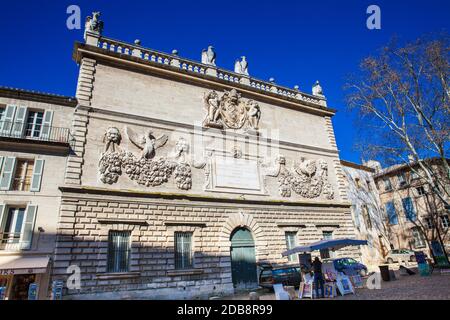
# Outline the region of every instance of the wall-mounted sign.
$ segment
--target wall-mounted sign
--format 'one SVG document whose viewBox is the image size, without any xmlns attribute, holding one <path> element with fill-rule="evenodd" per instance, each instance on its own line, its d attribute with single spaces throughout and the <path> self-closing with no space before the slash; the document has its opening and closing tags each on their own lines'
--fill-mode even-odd
<svg viewBox="0 0 450 320">
<path fill-rule="evenodd" d="M 36 283 L 32 283 L 29 285 L 28 294 L 28 300 L 37 300 L 38 296 L 38 284 Z"/>
<path fill-rule="evenodd" d="M 62 300 L 62 295 L 64 283 L 60 280 L 54 280 L 52 283 L 52 290 L 51 299 L 54 300 Z"/>
<path fill-rule="evenodd" d="M 5 300 L 6 292 L 6 287 L 0 287 L 0 300 Z"/>
</svg>

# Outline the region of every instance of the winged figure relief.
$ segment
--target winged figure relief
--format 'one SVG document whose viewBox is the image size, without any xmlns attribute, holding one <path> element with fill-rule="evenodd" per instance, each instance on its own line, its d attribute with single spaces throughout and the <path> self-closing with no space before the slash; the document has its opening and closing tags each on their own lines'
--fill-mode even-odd
<svg viewBox="0 0 450 320">
<path fill-rule="evenodd" d="M 157 138 L 153 135 L 153 131 L 149 130 L 143 135 L 138 134 L 128 127 L 126 127 L 126 132 L 129 139 L 135 146 L 142 150 L 141 154 L 141 158 L 150 159 L 154 158 L 156 150 L 161 147 L 165 145 L 168 139 L 167 135 L 163 134 Z"/>
</svg>

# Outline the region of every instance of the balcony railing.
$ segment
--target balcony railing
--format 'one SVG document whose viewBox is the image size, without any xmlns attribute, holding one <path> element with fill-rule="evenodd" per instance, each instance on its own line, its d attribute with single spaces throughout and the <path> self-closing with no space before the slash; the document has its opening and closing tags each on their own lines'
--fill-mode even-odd
<svg viewBox="0 0 450 320">
<path fill-rule="evenodd" d="M 4 232 L 0 232 L 0 250 L 16 250 L 20 247 L 20 243 L 21 233 L 19 232 L 7 232 L 9 233 Z"/>
<path fill-rule="evenodd" d="M 35 124 L 23 122 L 16 122 L 8 121 L 2 120 L 4 121 L 0 121 L 0 137 L 4 137 L 11 138 L 31 140 L 51 142 L 64 143 L 70 144 L 72 140 L 72 137 L 68 128 L 65 128 L 50 126 L 43 124 Z"/>
</svg>

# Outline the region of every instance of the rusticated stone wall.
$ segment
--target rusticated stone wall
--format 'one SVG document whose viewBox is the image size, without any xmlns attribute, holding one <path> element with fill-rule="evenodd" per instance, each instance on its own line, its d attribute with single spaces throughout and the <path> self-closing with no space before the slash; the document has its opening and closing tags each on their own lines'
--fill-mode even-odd
<svg viewBox="0 0 450 320">
<path fill-rule="evenodd" d="M 297 244 L 305 244 L 322 239 L 322 230 L 333 231 L 334 237 L 354 237 L 350 213 L 347 207 L 330 207 L 286 206 L 237 203 L 213 203 L 209 202 L 162 199 L 113 195 L 87 195 L 63 193 L 61 209 L 61 219 L 58 230 L 58 239 L 53 272 L 53 279 L 67 279 L 67 266 L 76 265 L 81 269 L 81 290 L 67 290 L 66 299 L 130 298 L 191 298 L 232 293 L 233 289 L 231 274 L 230 245 L 230 235 L 236 227 L 247 227 L 254 237 L 257 262 L 287 263 L 287 259 L 281 256 L 281 252 L 286 250 L 285 231 L 297 231 Z M 132 242 L 130 272 L 125 274 L 110 274 L 106 273 L 109 230 L 131 230 Z M 193 231 L 194 269 L 186 271 L 174 270 L 174 231 Z M 355 249 L 338 251 L 340 255 L 356 257 L 359 252 Z"/>
</svg>

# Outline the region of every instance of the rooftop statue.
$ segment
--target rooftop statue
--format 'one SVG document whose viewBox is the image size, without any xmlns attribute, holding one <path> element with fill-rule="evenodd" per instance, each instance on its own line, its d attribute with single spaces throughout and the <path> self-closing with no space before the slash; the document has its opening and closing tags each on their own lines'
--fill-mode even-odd
<svg viewBox="0 0 450 320">
<path fill-rule="evenodd" d="M 312 94 L 316 96 L 323 96 L 323 91 L 321 86 L 318 80 L 317 80 L 313 86 L 312 89 Z"/>
<path fill-rule="evenodd" d="M 100 34 L 102 33 L 103 29 L 103 21 L 102 21 L 99 19 L 101 14 L 100 12 L 94 12 L 93 11 L 92 16 L 93 17 L 89 16 L 86 18 L 85 27 L 85 32 L 87 31 L 94 32 Z"/>
<path fill-rule="evenodd" d="M 208 45 L 208 49 L 203 49 L 202 51 L 201 62 L 204 64 L 209 65 L 216 66 L 216 62 L 215 64 L 216 58 L 216 54 L 214 50 L 214 47 L 210 45 L 209 47 Z"/>
<path fill-rule="evenodd" d="M 239 74 L 248 75 L 249 75 L 248 70 L 248 63 L 245 56 L 242 56 L 240 61 L 238 58 L 235 63 L 234 72 Z"/>
</svg>

